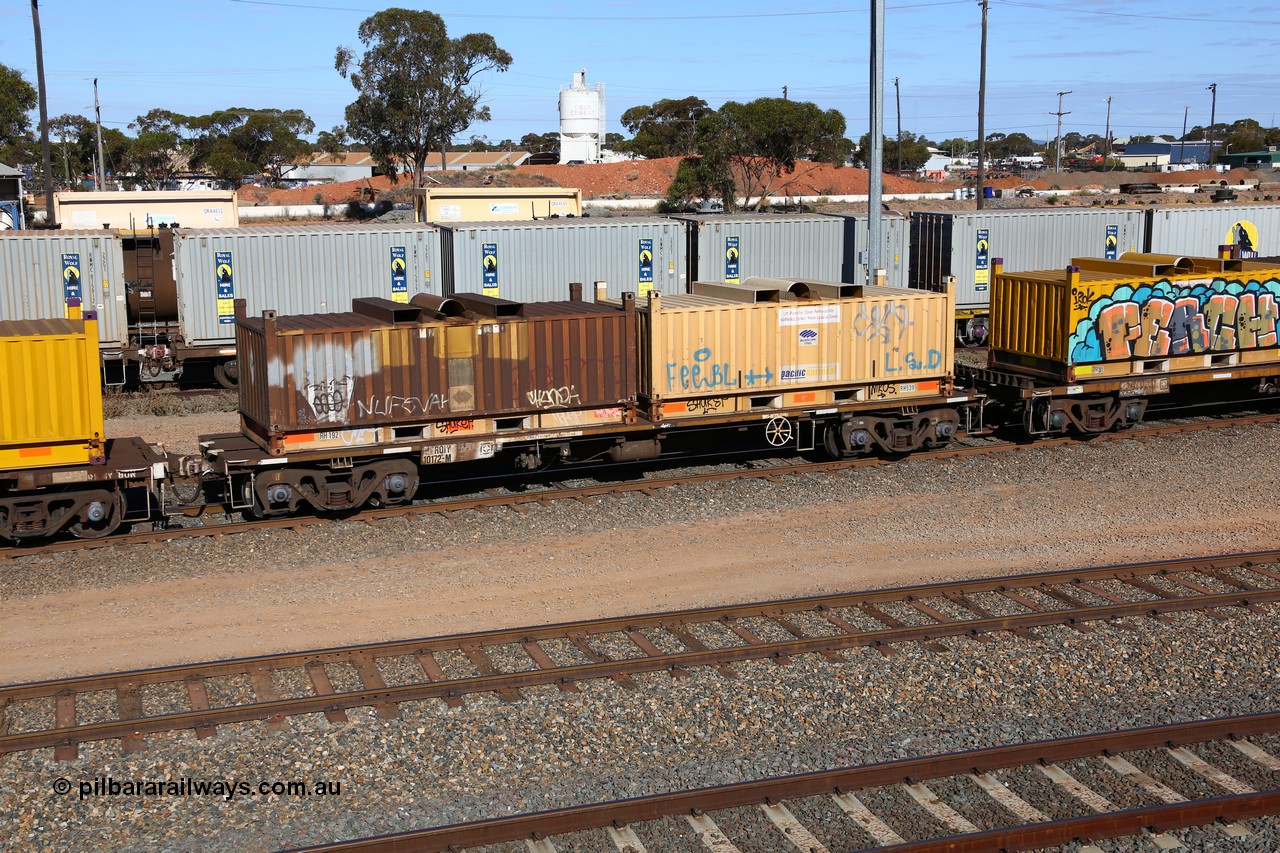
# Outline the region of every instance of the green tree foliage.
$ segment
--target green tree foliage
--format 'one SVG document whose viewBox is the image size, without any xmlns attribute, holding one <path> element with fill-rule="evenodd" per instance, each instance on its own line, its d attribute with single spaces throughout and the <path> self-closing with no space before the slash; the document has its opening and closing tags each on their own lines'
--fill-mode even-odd
<svg viewBox="0 0 1280 853">
<path fill-rule="evenodd" d="M 350 150 L 351 140 L 344 125 L 338 125 L 327 131 L 319 131 L 316 141 L 312 147 L 314 151 L 332 155 Z"/>
<path fill-rule="evenodd" d="M 363 20 L 357 34 L 366 51 L 359 57 L 348 46 L 336 49 L 335 69 L 350 80 L 359 95 L 345 110 L 350 135 L 370 146 L 372 156 L 393 179 L 403 164 L 411 169 L 414 188 L 422 187 L 428 157 L 433 150 L 445 151 L 454 136 L 466 130 L 473 122 L 489 120 L 489 108 L 481 105 L 482 92 L 472 84 L 476 76 L 489 70 L 506 71 L 513 59 L 486 33 L 473 33 L 452 40 L 441 17 L 431 12 L 391 8 Z"/>
<path fill-rule="evenodd" d="M 301 137 L 314 131 L 314 123 L 302 110 L 258 109 L 235 107 L 200 116 L 189 116 L 155 108 L 129 126 L 138 133 L 129 150 L 130 160 L 142 186 L 161 187 L 181 172 L 206 170 L 235 187 L 246 175 L 266 174 L 273 183 L 279 183 L 294 163 L 311 152 L 311 144 Z"/>
<path fill-rule="evenodd" d="M 558 132 L 550 132 L 541 134 L 528 133 L 521 137 L 519 143 L 520 149 L 533 153 L 558 152 L 560 145 L 560 136 Z"/>
<path fill-rule="evenodd" d="M 698 152 L 697 129 L 699 121 L 713 113 L 707 102 L 693 95 L 679 100 L 663 99 L 652 104 L 632 107 L 623 113 L 620 122 L 633 135 L 633 139 L 621 143 L 615 149 L 651 159 L 676 156 L 690 156 Z"/>
<path fill-rule="evenodd" d="M 314 131 L 314 122 L 300 110 L 231 108 L 198 118 L 194 124 L 204 131 L 199 141 L 204 163 L 214 174 L 236 186 L 244 176 L 261 173 L 267 175 L 273 184 L 279 184 L 292 165 L 310 152 L 311 145 L 301 137 Z"/>
<path fill-rule="evenodd" d="M 926 138 L 917 136 L 904 130 L 901 141 L 902 157 L 901 161 L 903 172 L 913 172 L 923 167 L 930 157 L 929 149 L 930 143 Z M 883 143 L 883 169 L 898 169 L 898 142 L 885 137 Z M 870 132 L 860 138 L 856 156 L 858 163 L 865 168 L 870 161 Z"/>
<path fill-rule="evenodd" d="M 844 163 L 853 145 L 845 136 L 845 120 L 837 110 L 823 111 L 813 103 L 774 98 L 763 98 L 749 103 L 727 102 L 718 110 L 702 118 L 697 125 L 698 156 L 683 161 L 668 195 L 668 203 L 675 204 L 690 198 L 715 195 L 721 198 L 726 210 L 735 209 L 738 195 L 746 196 L 748 205 L 758 210 L 794 170 L 800 159 L 824 160 L 839 166 Z"/>
<path fill-rule="evenodd" d="M 31 122 L 29 114 L 38 104 L 37 91 L 24 78 L 20 71 L 0 63 L 0 161 L 9 164 L 27 159 L 33 141 L 30 136 Z"/>
<path fill-rule="evenodd" d="M 968 140 L 958 137 L 943 140 L 936 147 L 947 154 L 952 157 L 959 157 L 976 150 L 977 145 L 975 140 Z"/>
<path fill-rule="evenodd" d="M 129 126 L 137 135 L 130 145 L 129 158 L 138 183 L 145 188 L 156 189 L 164 186 L 185 168 L 191 154 L 190 129 L 187 117 L 162 109 L 154 109 L 139 117 Z"/>
<path fill-rule="evenodd" d="M 97 131 L 93 121 L 81 115 L 65 114 L 49 120 L 52 162 L 55 179 L 54 184 L 73 188 L 78 185 L 82 176 L 93 174 L 97 153 Z M 101 130 L 106 173 L 117 180 L 134 171 L 132 152 L 133 141 L 118 129 L 105 127 Z"/>
<path fill-rule="evenodd" d="M 1003 159 L 1018 156 L 1031 156 L 1041 149 L 1028 135 L 1019 132 L 1011 134 L 995 133 L 988 134 L 986 141 L 985 151 L 988 158 L 995 159 Z"/>
</svg>

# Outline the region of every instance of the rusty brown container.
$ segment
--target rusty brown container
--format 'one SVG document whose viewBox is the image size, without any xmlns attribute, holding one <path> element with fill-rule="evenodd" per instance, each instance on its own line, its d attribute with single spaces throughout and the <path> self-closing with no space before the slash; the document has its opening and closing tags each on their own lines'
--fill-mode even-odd
<svg viewBox="0 0 1280 853">
<path fill-rule="evenodd" d="M 489 429 L 520 434 L 546 427 L 549 414 L 568 424 L 572 413 L 597 412 L 616 422 L 635 410 L 635 301 L 627 300 L 621 307 L 579 302 L 517 304 L 468 295 L 461 298 L 466 316 L 423 304 L 406 305 L 383 299 L 358 299 L 350 313 L 239 318 L 236 336 L 241 355 L 240 411 L 246 427 L 267 445 L 292 433 L 311 433 L 304 443 L 315 447 L 314 435 L 336 436 L 361 447 L 432 438 L 432 425 L 444 422 L 488 423 Z"/>
</svg>

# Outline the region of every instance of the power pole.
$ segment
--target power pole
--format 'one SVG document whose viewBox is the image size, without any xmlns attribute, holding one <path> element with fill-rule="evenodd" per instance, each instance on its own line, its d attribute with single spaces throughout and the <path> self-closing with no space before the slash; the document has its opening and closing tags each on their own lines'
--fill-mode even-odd
<svg viewBox="0 0 1280 853">
<path fill-rule="evenodd" d="M 783 99 L 786 100 L 788 99 L 788 86 L 784 85 L 782 88 Z"/>
<path fill-rule="evenodd" d="M 1184 108 L 1184 119 L 1182 135 L 1180 141 L 1180 149 L 1179 162 L 1180 166 L 1184 162 L 1185 142 L 1185 138 L 1187 134 L 1187 127 L 1189 111 L 1189 105 Z"/>
<path fill-rule="evenodd" d="M 899 78 L 895 76 L 893 80 L 895 88 L 895 94 L 897 126 L 897 140 L 896 144 L 897 154 L 897 172 L 900 176 L 902 172 L 902 135 L 901 122 L 900 99 Z"/>
<path fill-rule="evenodd" d="M 38 0 L 31 0 L 37 70 L 41 132 L 43 178 L 46 207 L 46 227 L 55 228 L 54 199 L 52 181 L 52 168 L 47 111 L 47 98 L 44 73 L 41 33 L 39 19 Z"/>
<path fill-rule="evenodd" d="M 870 43 L 870 107 L 869 111 L 870 139 L 868 213 L 868 284 L 878 284 L 877 275 L 881 268 L 881 203 L 883 190 L 883 72 L 884 30 L 885 0 L 871 0 Z"/>
<path fill-rule="evenodd" d="M 1111 146 L 1110 123 L 1112 96 L 1106 97 L 1107 107 L 1106 132 L 1105 140 L 1106 154 L 1109 157 L 1111 153 Z"/>
<path fill-rule="evenodd" d="M 98 78 L 93 78 L 94 90 L 94 101 L 96 132 L 98 169 L 95 175 L 98 190 L 105 190 L 105 162 L 103 154 L 103 148 L 99 102 L 98 97 Z"/>
<path fill-rule="evenodd" d="M 1071 90 L 1057 92 L 1059 101 L 1058 110 L 1054 114 L 1058 116 L 1057 129 L 1057 135 L 1055 141 L 1055 173 L 1061 171 L 1060 167 L 1062 150 L 1062 117 L 1071 111 L 1062 111 L 1062 99 L 1067 94 L 1072 94 Z"/>
<path fill-rule="evenodd" d="M 980 77 L 979 88 L 978 121 L 978 160 L 976 178 L 976 208 L 981 211 L 984 206 L 985 160 L 986 155 L 985 142 L 985 129 L 984 125 L 987 54 L 987 25 L 989 0 L 979 0 L 981 7 Z"/>
<path fill-rule="evenodd" d="M 1216 94 L 1217 84 L 1213 83 L 1206 88 L 1211 91 L 1212 96 L 1211 105 L 1211 116 L 1210 125 L 1208 131 L 1208 142 L 1207 163 L 1213 164 L 1213 142 L 1214 126 L 1216 122 Z"/>
</svg>

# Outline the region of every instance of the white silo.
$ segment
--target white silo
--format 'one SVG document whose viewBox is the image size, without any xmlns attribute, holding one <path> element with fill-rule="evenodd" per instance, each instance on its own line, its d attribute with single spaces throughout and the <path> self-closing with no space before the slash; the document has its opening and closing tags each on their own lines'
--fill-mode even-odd
<svg viewBox="0 0 1280 853">
<path fill-rule="evenodd" d="M 599 83 L 593 88 L 588 88 L 585 79 L 586 70 L 574 73 L 572 86 L 562 88 L 559 95 L 560 133 L 560 164 L 572 162 L 593 163 L 600 162 L 605 133 L 605 84 Z"/>
</svg>

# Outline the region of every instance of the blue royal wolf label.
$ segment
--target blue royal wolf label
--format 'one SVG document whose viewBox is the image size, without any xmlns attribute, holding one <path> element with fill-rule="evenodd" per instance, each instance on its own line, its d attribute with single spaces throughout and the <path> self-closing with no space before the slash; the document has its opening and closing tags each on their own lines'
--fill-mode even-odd
<svg viewBox="0 0 1280 853">
<path fill-rule="evenodd" d="M 1115 260 L 1117 257 L 1118 241 L 1118 225 L 1106 225 L 1105 248 L 1105 258 L 1109 260 Z"/>
<path fill-rule="evenodd" d="M 725 282 L 733 284 L 740 283 L 739 265 L 740 259 L 740 238 L 736 236 L 726 237 L 725 264 Z"/>
<path fill-rule="evenodd" d="M 642 297 L 652 291 L 653 287 L 653 242 L 651 238 L 639 239 L 638 262 L 639 266 L 638 277 L 638 292 Z"/>
<path fill-rule="evenodd" d="M 406 249 L 402 246 L 394 246 L 390 248 L 391 264 L 391 300 L 398 303 L 407 303 L 409 299 L 407 289 L 406 254 Z"/>
<path fill-rule="evenodd" d="M 989 229 L 980 229 L 976 233 L 974 291 L 982 292 L 988 290 L 990 280 L 989 275 Z"/>
<path fill-rule="evenodd" d="M 232 256 L 232 252 L 228 251 L 215 252 L 216 306 L 220 325 L 233 325 L 235 321 L 234 310 L 234 286 Z"/>
<path fill-rule="evenodd" d="M 484 243 L 482 247 L 482 291 L 484 295 L 495 297 L 499 296 L 499 285 L 497 247 L 497 243 Z"/>
<path fill-rule="evenodd" d="M 81 305 L 83 301 L 83 290 L 81 276 L 80 253 L 65 253 L 61 255 L 62 263 L 62 271 L 64 282 L 64 306 Z"/>
</svg>

